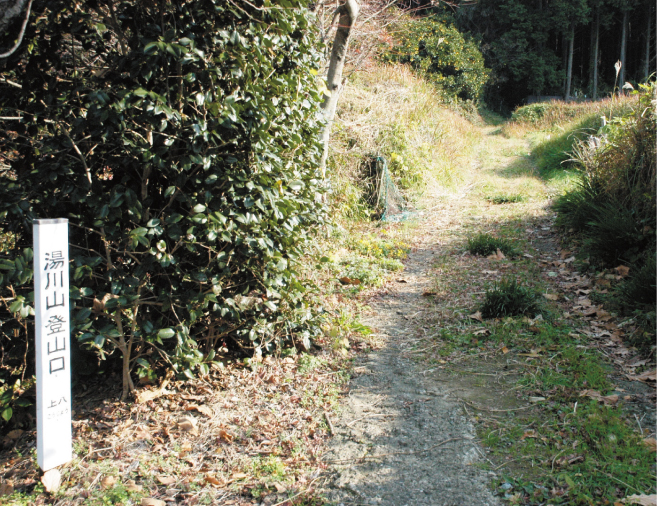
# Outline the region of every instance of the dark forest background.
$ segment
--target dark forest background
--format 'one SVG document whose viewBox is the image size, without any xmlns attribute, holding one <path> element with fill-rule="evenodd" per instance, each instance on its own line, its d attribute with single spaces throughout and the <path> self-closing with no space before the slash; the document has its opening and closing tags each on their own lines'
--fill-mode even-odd
<svg viewBox="0 0 657 506">
<path fill-rule="evenodd" d="M 637 83 L 645 81 L 656 69 L 655 34 L 655 0 L 481 0 L 474 2 L 467 0 L 458 0 L 450 5 L 437 7 L 441 12 L 452 17 L 458 28 L 478 40 L 487 65 L 492 71 L 484 99 L 490 107 L 499 110 L 508 110 L 521 103 L 530 95 L 552 95 L 570 98 L 599 98 L 613 91 L 615 83 L 619 89 L 628 81 L 636 88 Z M 620 59 L 623 65 L 617 77 L 614 65 Z"/>
</svg>

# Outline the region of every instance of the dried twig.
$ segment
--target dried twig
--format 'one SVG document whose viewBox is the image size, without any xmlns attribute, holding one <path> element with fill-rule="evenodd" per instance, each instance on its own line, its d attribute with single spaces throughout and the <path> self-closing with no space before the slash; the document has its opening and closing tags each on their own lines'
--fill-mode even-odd
<svg viewBox="0 0 657 506">
<path fill-rule="evenodd" d="M 349 427 L 357 422 L 368 418 L 386 416 L 394 416 L 390 414 L 371 414 L 354 420 L 346 425 L 346 427 Z"/>
<path fill-rule="evenodd" d="M 308 487 L 294 495 L 284 500 L 273 505 L 274 506 L 280 506 L 286 503 L 291 501 L 302 494 L 308 492 L 311 488 L 313 483 L 320 478 L 315 478 L 315 479 L 311 481 Z"/>
<path fill-rule="evenodd" d="M 425 449 L 403 452 L 405 451 L 393 452 L 383 454 L 367 456 L 356 458 L 355 461 L 361 461 L 367 459 L 375 459 L 395 455 L 409 455 L 427 452 L 431 450 L 441 446 L 449 442 L 461 440 L 464 438 L 450 438 Z M 329 463 L 336 463 L 351 462 L 355 459 L 341 459 L 342 460 L 326 460 L 322 462 Z"/>
<path fill-rule="evenodd" d="M 329 415 L 328 412 L 324 411 L 324 415 L 331 434 L 332 435 L 336 434 L 335 433 L 334 427 L 331 420 Z"/>
<path fill-rule="evenodd" d="M 520 410 L 527 409 L 533 407 L 533 405 L 529 405 L 516 408 L 502 409 L 497 409 L 481 407 L 477 406 L 462 399 L 459 400 L 464 403 L 469 405 L 474 409 L 487 411 L 494 412 L 507 412 Z"/>
</svg>

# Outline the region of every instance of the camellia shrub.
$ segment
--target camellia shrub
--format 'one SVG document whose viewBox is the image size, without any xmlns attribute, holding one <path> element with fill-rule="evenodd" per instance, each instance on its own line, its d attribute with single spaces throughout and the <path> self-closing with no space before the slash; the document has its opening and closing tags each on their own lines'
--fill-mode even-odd
<svg viewBox="0 0 657 506">
<path fill-rule="evenodd" d="M 476 44 L 472 39 L 466 38 L 453 26 L 446 24 L 433 16 L 421 19 L 413 19 L 404 24 L 396 34 L 396 45 L 385 55 L 387 60 L 410 64 L 412 68 L 422 73 L 442 90 L 447 99 L 478 100 L 488 79 L 489 70 L 485 68 L 483 57 Z"/>
<path fill-rule="evenodd" d="M 131 372 L 152 377 L 159 364 L 167 363 L 183 376 L 206 371 L 217 347 L 236 345 L 258 354 L 292 341 L 306 344 L 317 330 L 315 310 L 303 301 L 308 289 L 294 267 L 315 227 L 326 219 L 319 173 L 321 116 L 318 110 L 322 97 L 315 81 L 321 50 L 303 0 L 228 2 L 223 0 L 161 1 L 122 0 L 113 2 L 59 0 L 39 3 L 21 52 L 3 64 L 2 75 L 16 85 L 3 85 L 0 94 L 0 115 L 23 118 L 2 124 L 0 152 L 7 153 L 8 168 L 0 176 L 0 229 L 14 242 L 0 257 L 0 287 L 6 302 L 2 318 L 3 339 L 33 339 L 28 321 L 33 302 L 31 262 L 32 219 L 66 217 L 70 223 L 71 315 L 74 338 L 102 355 L 122 356 L 124 398 L 134 388 Z"/>
</svg>

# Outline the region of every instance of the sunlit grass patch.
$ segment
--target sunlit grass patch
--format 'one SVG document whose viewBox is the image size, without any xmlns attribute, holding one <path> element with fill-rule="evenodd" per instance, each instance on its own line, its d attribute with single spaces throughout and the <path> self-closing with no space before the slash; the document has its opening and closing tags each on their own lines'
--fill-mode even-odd
<svg viewBox="0 0 657 506">
<path fill-rule="evenodd" d="M 367 235 L 358 237 L 356 236 L 352 237 L 348 244 L 351 249 L 363 255 L 378 258 L 396 259 L 403 260 L 407 256 L 410 249 L 410 245 L 401 239 L 384 238 L 369 234 Z"/>
<path fill-rule="evenodd" d="M 383 156 L 387 161 L 394 181 L 410 201 L 417 202 L 424 193 L 437 187 L 448 191 L 463 181 L 463 165 L 468 163 L 474 147 L 481 134 L 478 128 L 461 115 L 447 108 L 436 94 L 432 85 L 417 76 L 406 66 L 373 65 L 368 72 L 356 74 L 347 84 L 341 96 L 338 113 L 333 127 L 328 165 L 333 188 L 331 203 L 335 217 L 339 219 L 365 219 L 370 213 L 367 202 L 368 194 L 372 189 L 366 180 L 366 162 L 374 156 Z"/>
<path fill-rule="evenodd" d="M 502 204 L 517 203 L 525 201 L 525 196 L 521 194 L 514 194 L 503 193 L 499 194 L 485 197 L 490 202 L 497 205 Z"/>
</svg>

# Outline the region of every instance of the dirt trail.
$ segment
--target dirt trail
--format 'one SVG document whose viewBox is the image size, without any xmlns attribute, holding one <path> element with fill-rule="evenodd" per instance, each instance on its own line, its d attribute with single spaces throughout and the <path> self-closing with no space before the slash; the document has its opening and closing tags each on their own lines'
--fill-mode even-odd
<svg viewBox="0 0 657 506">
<path fill-rule="evenodd" d="M 424 309 L 422 293 L 432 282 L 427 271 L 436 248 L 428 227 L 416 252 L 410 255 L 404 274 L 405 283 L 394 283 L 387 292 L 371 302 L 374 313 L 365 322 L 377 330 L 386 342 L 384 349 L 361 358 L 356 365 L 357 378 L 353 382 L 340 421 L 336 425 L 337 434 L 325 459 L 333 462 L 336 473 L 332 491 L 327 494 L 331 500 L 344 504 L 420 505 L 494 505 L 499 504 L 485 485 L 491 476 L 472 465 L 482 459 L 482 451 L 475 441 L 475 429 L 465 416 L 462 405 L 452 398 L 450 385 L 436 381 L 423 373 L 406 354 L 419 328 L 413 320 L 416 313 Z"/>
<path fill-rule="evenodd" d="M 493 417 L 512 416 L 512 412 L 530 413 L 533 407 L 525 397 L 522 401 L 515 384 L 524 363 L 498 349 L 467 356 L 457 365 L 441 360 L 435 349 L 444 345 L 439 335 L 443 327 L 470 327 L 473 320 L 466 321 L 480 297 L 468 282 L 500 279 L 509 264 L 463 257 L 466 237 L 474 232 L 490 231 L 505 222 L 526 233 L 530 259 L 525 276 L 540 278 L 550 287 L 558 273 L 548 271 L 561 254 L 548 203 L 555 190 L 538 177 L 531 160 L 527 140 L 503 137 L 497 127 L 481 127 L 481 135 L 460 188 L 448 195 L 441 188 L 431 189 L 413 234 L 415 239 L 403 274 L 367 302 L 373 311 L 362 318 L 384 343 L 380 350 L 356 358 L 354 378 L 335 426 L 335 434 L 323 459 L 332 471 L 322 493 L 334 504 L 376 504 L 394 506 L 479 506 L 503 504 L 488 486 L 497 474 L 524 465 L 513 460 L 492 464 L 476 437 L 473 406 Z M 621 378 L 614 378 L 620 392 L 632 392 L 641 404 L 626 403 L 626 409 L 654 426 L 655 414 L 650 388 L 638 382 L 623 382 Z M 523 195 L 521 204 L 492 205 L 490 195 Z M 434 356 L 428 361 L 413 360 L 424 352 Z M 459 269 L 469 269 L 468 276 L 460 276 Z M 422 296 L 428 290 L 437 297 Z M 483 470 L 485 461 L 493 471 Z"/>
<path fill-rule="evenodd" d="M 470 203 L 467 194 L 476 187 L 482 168 L 481 157 L 487 157 L 491 148 L 500 153 L 504 145 L 504 139 L 487 142 L 494 129 L 486 128 L 478 160 L 474 160 L 461 188 L 446 198 L 444 194 L 426 204 L 415 233 L 414 247 L 407 260 L 403 278 L 390 283 L 385 290 L 368 301 L 373 312 L 362 320 L 386 342 L 381 350 L 359 357 L 355 366 L 356 375 L 336 426 L 336 433 L 324 458 L 334 469 L 333 481 L 325 492 L 328 498 L 338 504 L 423 505 L 461 505 L 480 506 L 502 504 L 488 488 L 488 482 L 496 475 L 477 466 L 485 457 L 485 452 L 476 440 L 475 430 L 460 399 L 479 398 L 493 393 L 455 376 L 448 378 L 439 377 L 414 362 L 412 347 L 421 337 L 439 330 L 440 321 L 423 314 L 433 310 L 422 293 L 432 288 L 435 274 L 432 270 L 434 260 L 444 252 L 441 238 L 448 229 L 459 231 Z"/>
</svg>

